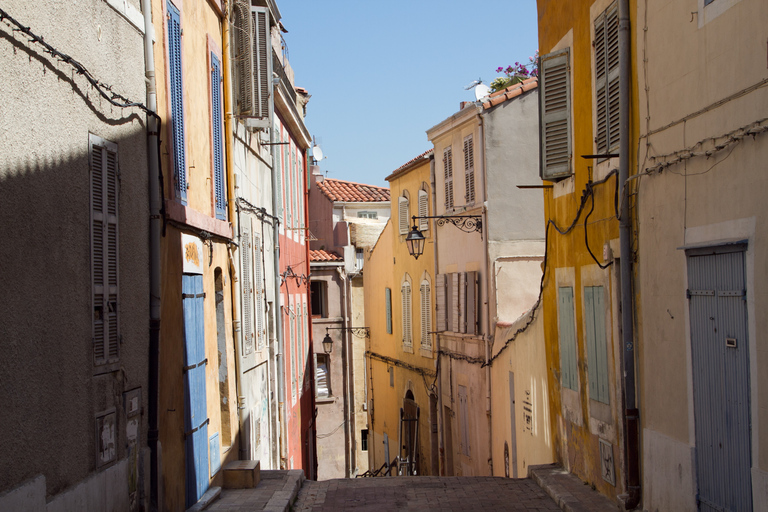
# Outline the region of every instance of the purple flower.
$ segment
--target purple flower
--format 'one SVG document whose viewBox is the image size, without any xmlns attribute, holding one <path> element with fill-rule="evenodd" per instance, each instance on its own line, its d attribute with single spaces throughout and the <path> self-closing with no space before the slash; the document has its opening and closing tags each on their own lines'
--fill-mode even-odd
<svg viewBox="0 0 768 512">
<path fill-rule="evenodd" d="M 503 71 L 503 67 L 498 67 L 496 70 L 497 73 L 499 73 Z"/>
</svg>

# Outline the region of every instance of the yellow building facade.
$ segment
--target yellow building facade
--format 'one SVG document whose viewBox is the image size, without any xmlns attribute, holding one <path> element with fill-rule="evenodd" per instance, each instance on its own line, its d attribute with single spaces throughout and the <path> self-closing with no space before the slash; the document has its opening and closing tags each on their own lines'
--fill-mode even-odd
<svg viewBox="0 0 768 512">
<path fill-rule="evenodd" d="M 547 247 L 542 301 L 546 349 L 551 427 L 555 460 L 611 499 L 628 493 L 625 450 L 632 442 L 624 426 L 625 415 L 622 391 L 622 346 L 620 328 L 620 278 L 618 202 L 619 130 L 619 17 L 617 1 L 608 0 L 561 2 L 538 0 L 540 67 L 541 174 L 545 184 L 544 191 Z M 630 108 L 630 140 L 637 140 L 637 108 Z M 628 158 L 633 159 L 635 150 L 630 148 Z"/>
<path fill-rule="evenodd" d="M 388 175 L 392 200 L 392 215 L 376 244 L 366 256 L 364 280 L 365 323 L 370 329 L 366 359 L 368 382 L 368 429 L 367 447 L 371 471 L 376 471 L 394 462 L 390 475 L 438 475 L 438 466 L 436 355 L 434 340 L 434 224 L 428 219 L 415 221 L 426 238 L 423 254 L 417 260 L 409 254 L 405 241 L 406 235 L 413 225 L 410 217 L 430 215 L 432 211 L 430 182 L 433 160 L 431 149 Z"/>
</svg>

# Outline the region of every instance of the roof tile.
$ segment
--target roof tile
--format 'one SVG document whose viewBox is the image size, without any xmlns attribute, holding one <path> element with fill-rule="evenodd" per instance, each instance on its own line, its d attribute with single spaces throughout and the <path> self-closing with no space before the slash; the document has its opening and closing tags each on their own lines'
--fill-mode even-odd
<svg viewBox="0 0 768 512">
<path fill-rule="evenodd" d="M 317 183 L 318 188 L 326 197 L 332 201 L 347 202 L 390 202 L 390 192 L 388 188 L 362 184 L 346 181 L 326 178 L 321 182 Z"/>
<path fill-rule="evenodd" d="M 483 108 L 487 109 L 519 96 L 525 92 L 532 90 L 538 86 L 538 79 L 535 77 L 531 77 L 519 83 L 493 93 L 489 96 L 487 101 L 483 102 Z"/>
<path fill-rule="evenodd" d="M 334 252 L 327 252 L 321 249 L 319 250 L 310 250 L 310 261 L 316 262 L 321 261 L 343 261 L 343 258 Z"/>
</svg>

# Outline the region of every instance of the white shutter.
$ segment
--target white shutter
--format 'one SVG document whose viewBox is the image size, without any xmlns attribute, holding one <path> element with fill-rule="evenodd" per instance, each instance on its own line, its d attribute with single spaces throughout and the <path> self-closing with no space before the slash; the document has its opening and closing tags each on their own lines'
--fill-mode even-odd
<svg viewBox="0 0 768 512">
<path fill-rule="evenodd" d="M 447 210 L 452 209 L 454 205 L 453 182 L 452 155 L 452 150 L 450 146 L 444 149 L 443 159 L 444 169 L 445 193 L 445 209 Z"/>
<path fill-rule="evenodd" d="M 540 105 L 541 175 L 542 179 L 551 179 L 568 176 L 572 173 L 571 168 L 570 90 L 569 65 L 569 49 L 562 50 L 540 57 Z"/>
<path fill-rule="evenodd" d="M 463 140 L 464 163 L 465 175 L 465 199 L 466 205 L 475 202 L 475 183 L 474 162 L 473 139 L 471 134 Z"/>
<path fill-rule="evenodd" d="M 444 274 L 437 274 L 436 279 L 437 325 L 437 331 L 448 331 L 448 310 L 447 312 L 448 302 L 447 298 L 449 296 L 446 284 L 447 280 L 447 276 Z"/>
<path fill-rule="evenodd" d="M 257 346 L 259 350 L 263 349 L 265 345 L 266 335 L 264 319 L 264 292 L 262 270 L 262 254 L 261 241 L 259 235 L 254 235 L 254 249 L 253 280 L 254 278 L 253 288 L 255 296 L 255 310 Z"/>
<path fill-rule="evenodd" d="M 420 289 L 421 309 L 421 346 L 425 348 L 431 348 L 431 339 L 429 334 L 432 330 L 431 321 L 431 292 L 429 282 L 425 280 L 421 283 Z"/>
<path fill-rule="evenodd" d="M 452 273 L 449 274 L 451 290 L 450 305 L 450 321 L 449 329 L 453 332 L 460 332 L 460 317 L 459 313 L 460 303 L 459 293 L 460 273 Z"/>
<path fill-rule="evenodd" d="M 428 193 L 423 190 L 418 190 L 418 217 L 426 217 L 429 215 L 428 200 Z M 423 219 L 419 219 L 419 229 L 422 231 L 427 231 L 429 228 L 429 219 L 421 218 Z"/>
<path fill-rule="evenodd" d="M 241 257 L 242 270 L 241 275 L 242 301 L 242 322 L 243 344 L 243 355 L 248 355 L 254 352 L 254 339 L 252 324 L 252 319 L 253 303 L 252 299 L 253 291 L 251 279 L 251 269 L 252 249 L 250 232 L 249 227 L 243 225 L 242 230 Z"/>
<path fill-rule="evenodd" d="M 478 271 L 466 272 L 466 319 L 467 333 L 472 334 L 479 334 L 478 323 Z"/>
<path fill-rule="evenodd" d="M 273 162 L 275 169 L 276 183 L 273 184 L 277 193 L 277 217 L 281 222 L 283 219 L 283 189 L 282 185 L 283 179 L 282 180 L 283 168 L 281 155 L 282 155 L 280 150 L 274 151 L 275 158 Z M 278 137 L 278 142 L 282 142 L 282 132 L 279 126 L 275 125 L 274 129 Z"/>
<path fill-rule="evenodd" d="M 118 218 L 118 199 L 119 191 L 117 145 L 94 135 L 89 135 L 89 146 L 91 181 L 91 259 L 93 314 L 92 334 L 93 340 L 93 365 L 100 365 L 117 362 L 119 358 L 119 317 Z"/>
<path fill-rule="evenodd" d="M 409 231 L 409 221 L 408 217 L 409 211 L 409 203 L 408 198 L 402 196 L 398 198 L 398 210 L 399 230 L 400 234 L 407 234 Z"/>
<path fill-rule="evenodd" d="M 402 330 L 403 344 L 406 346 L 412 346 L 412 325 L 411 318 L 412 314 L 411 291 L 410 283 L 404 282 L 401 289 L 402 303 Z"/>
<path fill-rule="evenodd" d="M 459 330 L 456 332 L 467 333 L 467 272 L 462 272 L 458 274 L 459 289 L 458 300 L 458 312 Z"/>
<path fill-rule="evenodd" d="M 292 215 L 293 215 L 291 191 L 292 191 L 292 171 L 290 153 L 290 144 L 283 145 L 284 151 L 285 183 L 284 181 L 285 199 L 286 228 L 291 228 L 293 225 Z M 291 138 L 287 137 L 287 142 L 289 142 Z"/>
</svg>

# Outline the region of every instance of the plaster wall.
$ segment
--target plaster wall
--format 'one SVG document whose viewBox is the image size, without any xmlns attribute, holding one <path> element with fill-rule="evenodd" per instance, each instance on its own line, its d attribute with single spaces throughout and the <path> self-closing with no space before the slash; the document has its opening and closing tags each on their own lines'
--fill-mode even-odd
<svg viewBox="0 0 768 512">
<path fill-rule="evenodd" d="M 695 510 L 696 483 L 696 427 L 694 420 L 690 326 L 688 307 L 686 255 L 680 248 L 692 245 L 711 245 L 730 239 L 746 239 L 747 314 L 750 371 L 749 382 L 753 505 L 756 510 L 766 510 L 765 495 L 768 464 L 768 441 L 764 427 L 768 422 L 768 382 L 758 370 L 768 363 L 768 353 L 758 334 L 768 328 L 761 310 L 767 296 L 761 283 L 766 282 L 766 222 L 761 191 L 766 188 L 765 162 L 768 157 L 768 139 L 765 131 L 718 151 L 714 146 L 728 140 L 727 134 L 767 118 L 768 91 L 754 85 L 767 80 L 764 24 L 759 21 L 768 17 L 768 5 L 759 1 L 714 2 L 707 6 L 695 1 L 662 2 L 651 0 L 647 3 L 647 38 L 637 37 L 634 42 L 648 57 L 648 67 L 638 75 L 641 84 L 649 84 L 649 92 L 638 86 L 640 117 L 649 119 L 640 128 L 647 138 L 642 139 L 634 171 L 640 173 L 667 159 L 663 156 L 693 147 L 697 154 L 712 150 L 711 157 L 696 156 L 641 179 L 638 186 L 638 213 L 639 281 L 642 324 L 639 362 L 644 445 L 644 466 L 659 469 L 644 472 L 644 504 L 649 510 L 666 509 Z M 698 12 L 690 24 L 690 11 Z"/>
<path fill-rule="evenodd" d="M 4 23 L 0 25 L 0 50 L 4 54 L 0 83 L 3 106 L 0 118 L 0 233 L 6 242 L 0 248 L 3 271 L 1 339 L 3 362 L 0 372 L 0 427 L 5 434 L 0 442 L 4 468 L 0 473 L 0 494 L 24 486 L 23 496 L 11 508 L 38 508 L 82 484 L 88 500 L 101 495 L 103 506 L 128 509 L 130 492 L 137 507 L 143 504 L 148 490 L 148 473 L 138 473 L 146 454 L 132 449 L 137 459 L 129 463 L 128 426 L 123 393 L 132 389 L 141 392 L 141 406 L 146 407 L 148 327 L 148 216 L 145 115 L 137 109 L 111 108 L 81 76 Z M 29 2 L 10 0 L 1 8 L 58 50 L 81 62 L 93 75 L 133 101 L 145 102 L 143 35 L 129 21 L 104 1 L 90 0 L 72 6 L 53 1 Z M 119 252 L 120 370 L 103 373 L 93 364 L 92 335 L 93 308 L 91 286 L 89 133 L 117 144 L 121 178 L 118 203 L 119 219 Z M 96 414 L 109 410 L 116 412 L 115 461 L 99 467 Z M 138 415 L 138 446 L 146 442 L 146 415 Z M 5 509 L 9 494 L 0 499 L 0 508 Z M 88 483 L 101 478 L 102 489 Z M 119 476 L 105 480 L 106 472 Z M 31 490 L 25 484 L 35 479 Z"/>
</svg>

